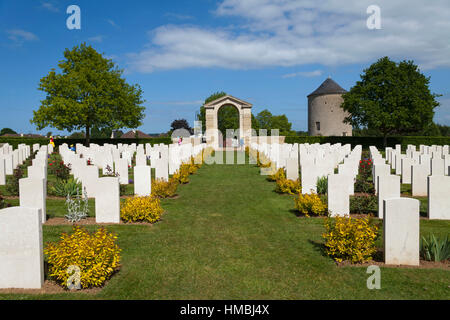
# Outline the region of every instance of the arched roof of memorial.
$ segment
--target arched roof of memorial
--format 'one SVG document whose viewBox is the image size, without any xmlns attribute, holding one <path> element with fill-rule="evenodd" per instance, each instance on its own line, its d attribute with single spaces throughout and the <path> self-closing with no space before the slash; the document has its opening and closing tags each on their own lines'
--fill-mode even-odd
<svg viewBox="0 0 450 320">
<path fill-rule="evenodd" d="M 333 94 L 342 94 L 348 92 L 333 80 L 331 78 L 327 78 L 315 91 L 308 95 L 308 97 L 316 95 Z"/>
<path fill-rule="evenodd" d="M 212 106 L 216 105 L 227 99 L 229 99 L 233 101 L 238 104 L 245 106 L 251 107 L 252 105 L 252 104 L 243 100 L 237 98 L 230 95 L 226 95 L 224 96 L 219 98 L 208 103 L 204 105 L 205 107 Z"/>
</svg>

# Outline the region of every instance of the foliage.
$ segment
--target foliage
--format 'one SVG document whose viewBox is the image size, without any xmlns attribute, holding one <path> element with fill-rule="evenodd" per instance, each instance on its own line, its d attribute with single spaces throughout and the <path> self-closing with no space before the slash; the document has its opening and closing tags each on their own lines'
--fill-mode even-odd
<svg viewBox="0 0 450 320">
<path fill-rule="evenodd" d="M 152 196 L 136 197 L 126 199 L 121 206 L 121 219 L 126 222 L 141 222 L 145 221 L 151 223 L 153 223 L 159 220 L 163 210 L 160 204 L 160 200 L 156 197 Z"/>
<path fill-rule="evenodd" d="M 158 179 L 152 180 L 152 188 L 151 193 L 154 197 L 161 198 L 173 197 L 176 193 L 177 188 L 178 184 L 178 180 L 177 180 L 172 177 L 168 180 L 170 181 L 165 181 L 161 179 Z"/>
<path fill-rule="evenodd" d="M 325 240 L 326 253 L 331 256 L 335 261 L 340 262 L 347 259 L 353 263 L 364 262 L 372 260 L 372 256 L 376 251 L 375 242 L 378 236 L 378 225 L 371 224 L 371 221 L 367 218 L 356 219 L 349 217 L 338 217 L 332 218 L 328 217 L 325 221 L 326 232 L 322 235 Z"/>
<path fill-rule="evenodd" d="M 0 137 L 1 135 L 10 134 L 17 134 L 17 132 L 10 128 L 2 128 L 0 131 Z"/>
<path fill-rule="evenodd" d="M 7 208 L 11 206 L 9 203 L 7 203 L 5 199 L 0 195 L 0 209 L 2 209 Z"/>
<path fill-rule="evenodd" d="M 420 251 L 421 255 L 425 260 L 439 262 L 444 261 L 450 259 L 450 237 L 447 235 L 441 238 L 438 238 L 433 234 L 426 237 L 422 237 L 420 244 Z"/>
<path fill-rule="evenodd" d="M 295 208 L 301 213 L 308 217 L 312 214 L 318 216 L 327 214 L 327 205 L 321 199 L 318 195 L 314 193 L 308 194 L 303 194 L 300 192 L 298 196 L 295 200 Z"/>
<path fill-rule="evenodd" d="M 295 144 L 296 143 L 307 143 L 311 144 L 318 143 L 323 144 L 328 143 L 332 144 L 341 143 L 342 145 L 347 144 L 351 144 L 352 148 L 358 145 L 362 145 L 363 149 L 367 149 L 371 146 L 375 146 L 379 149 L 383 149 L 384 147 L 383 137 L 379 136 L 306 136 L 294 136 L 286 136 L 285 143 Z M 405 135 L 401 136 L 391 136 L 387 137 L 387 146 L 395 148 L 395 145 L 400 144 L 404 151 L 409 144 L 419 147 L 421 144 L 426 145 L 446 145 L 450 144 L 450 137 L 440 137 L 418 136 L 408 136 Z"/>
<path fill-rule="evenodd" d="M 228 138 L 227 129 L 233 130 L 232 135 L 230 138 L 234 138 L 236 133 L 237 129 L 239 129 L 239 111 L 232 105 L 225 105 L 219 108 L 217 118 L 218 116 L 218 129 L 222 135 L 223 139 Z"/>
<path fill-rule="evenodd" d="M 7 192 L 11 195 L 19 196 L 19 180 L 23 178 L 24 173 L 21 167 L 17 168 L 13 170 L 13 175 L 9 176 L 7 176 L 6 183 L 6 188 Z"/>
<path fill-rule="evenodd" d="M 172 178 L 181 184 L 185 184 L 189 182 L 189 166 L 185 165 L 181 165 L 179 169 L 173 174 Z"/>
<path fill-rule="evenodd" d="M 279 134 L 284 136 L 292 134 L 291 128 L 292 124 L 290 123 L 285 115 L 280 115 L 276 116 L 266 109 L 256 115 L 255 120 L 258 123 L 254 129 L 259 129 L 257 130 L 263 129 L 267 130 L 267 136 L 272 134 L 271 129 L 279 129 Z"/>
<path fill-rule="evenodd" d="M 276 186 L 275 191 L 278 193 L 287 193 L 292 195 L 295 194 L 301 193 L 301 184 L 299 179 L 295 180 L 286 179 L 281 178 L 276 180 Z"/>
<path fill-rule="evenodd" d="M 43 252 L 48 256 L 49 272 L 49 276 L 66 288 L 68 280 L 71 275 L 67 271 L 70 266 L 77 266 L 80 270 L 80 283 L 82 288 L 101 287 L 119 267 L 120 257 L 120 249 L 116 243 L 117 238 L 116 234 L 108 233 L 106 229 L 102 228 L 93 233 L 88 232 L 87 230 L 78 226 L 74 226 L 71 234 L 62 233 L 59 242 L 47 244 Z"/>
<path fill-rule="evenodd" d="M 81 194 L 82 186 L 81 182 L 78 181 L 78 180 L 71 177 L 67 180 L 58 179 L 57 181 L 53 183 L 49 183 L 48 193 L 51 195 L 62 197 L 67 197 L 67 196 L 71 197 L 76 195 Z"/>
<path fill-rule="evenodd" d="M 350 205 L 349 203 L 350 208 L 349 208 L 351 213 L 366 214 L 372 213 L 377 211 L 378 207 L 378 201 L 376 196 L 369 194 L 362 194 L 364 195 L 354 196 L 350 196 Z"/>
<path fill-rule="evenodd" d="M 89 144 L 91 128 L 95 127 L 99 129 L 105 128 L 116 129 L 124 127 L 136 128 L 141 125 L 141 121 L 144 116 L 144 109 L 141 88 L 137 85 L 132 86 L 126 83 L 122 76 L 123 71 L 117 68 L 113 61 L 105 58 L 93 48 L 84 43 L 79 46 L 75 46 L 72 50 L 66 49 L 64 53 L 65 60 L 59 62 L 60 74 L 53 69 L 44 77 L 40 81 L 39 90 L 45 92 L 46 96 L 39 109 L 35 111 L 31 123 L 35 124 L 39 130 L 49 126 L 62 130 L 72 131 L 84 128 L 86 133 L 86 143 Z"/>
<path fill-rule="evenodd" d="M 180 129 L 184 129 L 188 131 L 190 133 L 188 134 L 193 134 L 193 130 L 189 125 L 186 119 L 177 119 L 179 120 L 174 120 L 171 124 L 171 128 L 169 132 L 169 136 L 170 135 L 176 130 Z"/>
<path fill-rule="evenodd" d="M 257 152 L 257 166 L 261 168 L 268 168 L 272 166 L 272 164 L 269 158 L 264 155 L 263 153 Z"/>
<path fill-rule="evenodd" d="M 202 122 L 202 127 L 204 131 L 206 127 L 206 110 L 204 106 L 202 106 L 201 105 L 199 114 L 197 116 L 197 120 Z M 223 92 L 215 92 L 205 99 L 204 105 L 215 100 L 220 98 L 227 95 L 226 94 L 226 93 L 222 91 Z"/>
<path fill-rule="evenodd" d="M 286 179 L 286 176 L 284 168 L 280 168 L 273 174 L 268 176 L 267 179 L 269 181 L 275 181 L 283 179 Z"/>
<path fill-rule="evenodd" d="M 68 193 L 66 203 L 68 214 L 65 216 L 68 221 L 72 222 L 77 222 L 87 217 L 89 212 L 88 201 L 88 197 L 85 189 L 81 197 L 77 188 L 77 192 L 75 196 L 75 199 L 71 199 L 71 197 Z"/>
<path fill-rule="evenodd" d="M 66 165 L 64 163 L 62 160 L 61 156 L 59 154 L 53 153 L 50 157 L 49 161 L 48 166 L 49 173 L 55 175 L 58 179 L 66 181 L 70 178 L 70 174 L 71 166 L 70 164 Z M 68 194 L 64 195 L 65 196 Z"/>
<path fill-rule="evenodd" d="M 356 179 L 354 187 L 355 192 L 358 192 L 368 194 L 373 194 L 375 191 L 374 184 L 372 180 L 372 170 L 373 164 L 371 160 L 372 159 L 364 159 L 360 161 L 358 170 L 358 174 L 356 177 Z"/>
<path fill-rule="evenodd" d="M 328 178 L 327 176 L 323 176 L 319 178 L 317 178 L 317 193 L 320 194 L 327 194 L 328 188 Z"/>
<path fill-rule="evenodd" d="M 439 104 L 435 99 L 438 95 L 430 93 L 429 86 L 430 78 L 423 75 L 413 61 L 403 61 L 397 64 L 387 57 L 383 57 L 366 69 L 357 83 L 350 91 L 344 94 L 342 108 L 350 114 L 345 121 L 356 127 L 365 127 L 378 130 L 383 135 L 385 144 L 387 135 L 419 132 L 431 124 L 434 114 L 434 110 Z"/>
</svg>

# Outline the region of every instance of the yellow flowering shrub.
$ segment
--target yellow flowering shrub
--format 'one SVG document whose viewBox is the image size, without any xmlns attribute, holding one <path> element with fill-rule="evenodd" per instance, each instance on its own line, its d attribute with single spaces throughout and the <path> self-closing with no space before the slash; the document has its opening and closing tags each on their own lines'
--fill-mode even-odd
<svg viewBox="0 0 450 320">
<path fill-rule="evenodd" d="M 135 222 L 139 221 L 153 223 L 159 220 L 163 210 L 160 204 L 160 200 L 158 198 L 150 196 L 145 196 L 141 197 L 137 197 L 129 198 L 124 201 L 121 206 L 121 219 L 126 222 Z"/>
<path fill-rule="evenodd" d="M 176 180 L 177 182 L 181 184 L 185 184 L 189 182 L 189 167 L 185 165 L 181 165 L 179 169 L 173 174 L 172 179 Z"/>
<path fill-rule="evenodd" d="M 283 178 L 285 179 L 277 179 L 276 182 L 276 187 L 275 191 L 278 193 L 283 193 L 294 194 L 301 193 L 301 184 L 299 180 L 300 179 L 294 180 L 287 179 Z"/>
<path fill-rule="evenodd" d="M 196 157 L 191 156 L 191 163 L 189 163 L 197 169 L 201 168 L 201 167 L 203 163 L 203 158 L 201 153 L 200 153 L 195 156 Z"/>
<path fill-rule="evenodd" d="M 279 168 L 274 174 L 268 176 L 267 179 L 267 180 L 271 181 L 275 181 L 279 180 L 286 179 L 285 170 L 283 168 Z"/>
<path fill-rule="evenodd" d="M 161 179 L 152 180 L 151 193 L 154 196 L 158 198 L 162 198 L 171 197 L 175 195 L 177 190 L 178 182 L 174 177 L 171 177 L 168 182 Z"/>
<path fill-rule="evenodd" d="M 327 206 L 321 199 L 318 195 L 314 193 L 310 194 L 303 194 L 300 192 L 298 196 L 295 200 L 295 206 L 298 211 L 308 217 L 310 214 L 315 215 L 325 215 L 327 212 Z"/>
<path fill-rule="evenodd" d="M 353 218 L 345 216 L 347 217 L 337 217 L 333 219 L 329 218 L 326 219 L 325 224 L 326 232 L 322 235 L 325 240 L 325 246 L 328 255 L 332 256 L 335 261 L 340 262 L 347 259 L 353 263 L 364 262 L 372 260 L 372 256 L 376 251 L 375 242 L 378 236 L 378 225 L 371 224 L 369 218 Z"/>
<path fill-rule="evenodd" d="M 271 167 L 272 164 L 269 158 L 268 158 L 261 153 L 258 152 L 257 155 L 257 166 L 262 168 L 266 168 Z"/>
<path fill-rule="evenodd" d="M 64 287 L 68 287 L 67 281 L 71 275 L 68 271 L 69 266 L 75 266 L 79 268 L 80 282 L 81 288 L 101 287 L 120 266 L 120 249 L 116 243 L 117 238 L 116 234 L 108 233 L 105 228 L 101 228 L 93 233 L 88 232 L 87 230 L 78 226 L 74 226 L 71 234 L 63 233 L 62 234 L 59 242 L 47 244 L 43 252 L 48 256 L 49 276 Z"/>
</svg>

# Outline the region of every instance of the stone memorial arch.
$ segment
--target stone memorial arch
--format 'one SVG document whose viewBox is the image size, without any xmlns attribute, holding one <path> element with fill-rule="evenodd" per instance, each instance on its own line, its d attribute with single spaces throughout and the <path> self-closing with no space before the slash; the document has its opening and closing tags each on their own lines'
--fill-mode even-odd
<svg viewBox="0 0 450 320">
<path fill-rule="evenodd" d="M 252 104 L 234 97 L 230 95 L 226 95 L 204 105 L 206 118 L 206 130 L 205 132 L 207 143 L 211 145 L 215 148 L 219 148 L 218 116 L 218 112 L 221 107 L 227 105 L 232 105 L 238 110 L 239 116 L 239 137 L 244 139 L 245 146 L 249 144 L 251 135 L 251 112 Z M 226 131 L 221 134 L 226 137 Z"/>
</svg>

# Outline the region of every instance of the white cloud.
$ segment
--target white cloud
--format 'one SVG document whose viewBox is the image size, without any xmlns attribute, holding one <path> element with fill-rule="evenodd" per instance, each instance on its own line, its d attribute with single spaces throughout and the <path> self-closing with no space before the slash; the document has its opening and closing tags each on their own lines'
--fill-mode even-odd
<svg viewBox="0 0 450 320">
<path fill-rule="evenodd" d="M 292 73 L 283 75 L 282 78 L 291 78 L 300 76 L 303 77 L 317 77 L 322 75 L 324 71 L 320 70 L 315 70 L 313 71 L 309 71 Z"/>
<path fill-rule="evenodd" d="M 6 31 L 8 35 L 8 38 L 14 42 L 14 44 L 18 45 L 22 45 L 25 41 L 36 41 L 40 39 L 34 34 L 30 32 L 20 29 L 12 29 Z"/>
<path fill-rule="evenodd" d="M 53 3 L 49 2 L 42 2 L 41 6 L 47 10 L 53 12 L 60 12 L 60 11 Z"/>
<path fill-rule="evenodd" d="M 104 37 L 105 36 L 100 35 L 96 35 L 98 36 L 95 36 L 88 38 L 89 41 L 94 42 L 99 42 L 99 43 L 103 41 Z"/>
<path fill-rule="evenodd" d="M 120 29 L 120 25 L 119 27 L 112 19 L 107 19 L 106 21 L 112 26 L 118 29 Z"/>
<path fill-rule="evenodd" d="M 142 51 L 129 56 L 131 69 L 141 72 L 152 72 L 156 70 L 177 69 L 192 67 L 219 67 L 233 69 L 263 68 L 269 66 L 300 66 L 314 63 L 330 66 L 370 62 L 387 55 L 396 60 L 412 59 L 424 69 L 443 67 L 450 67 L 450 44 L 447 37 L 450 32 L 450 6 L 448 0 L 427 1 L 423 0 L 380 0 L 376 2 L 381 8 L 382 30 L 369 30 L 366 25 L 367 16 L 366 9 L 374 0 L 326 0 L 322 1 L 272 0 L 226 0 L 221 2 L 215 12 L 217 19 L 231 17 L 241 22 L 238 26 L 219 28 L 208 28 L 200 26 L 167 25 L 156 28 L 150 32 L 150 42 Z"/>
</svg>

